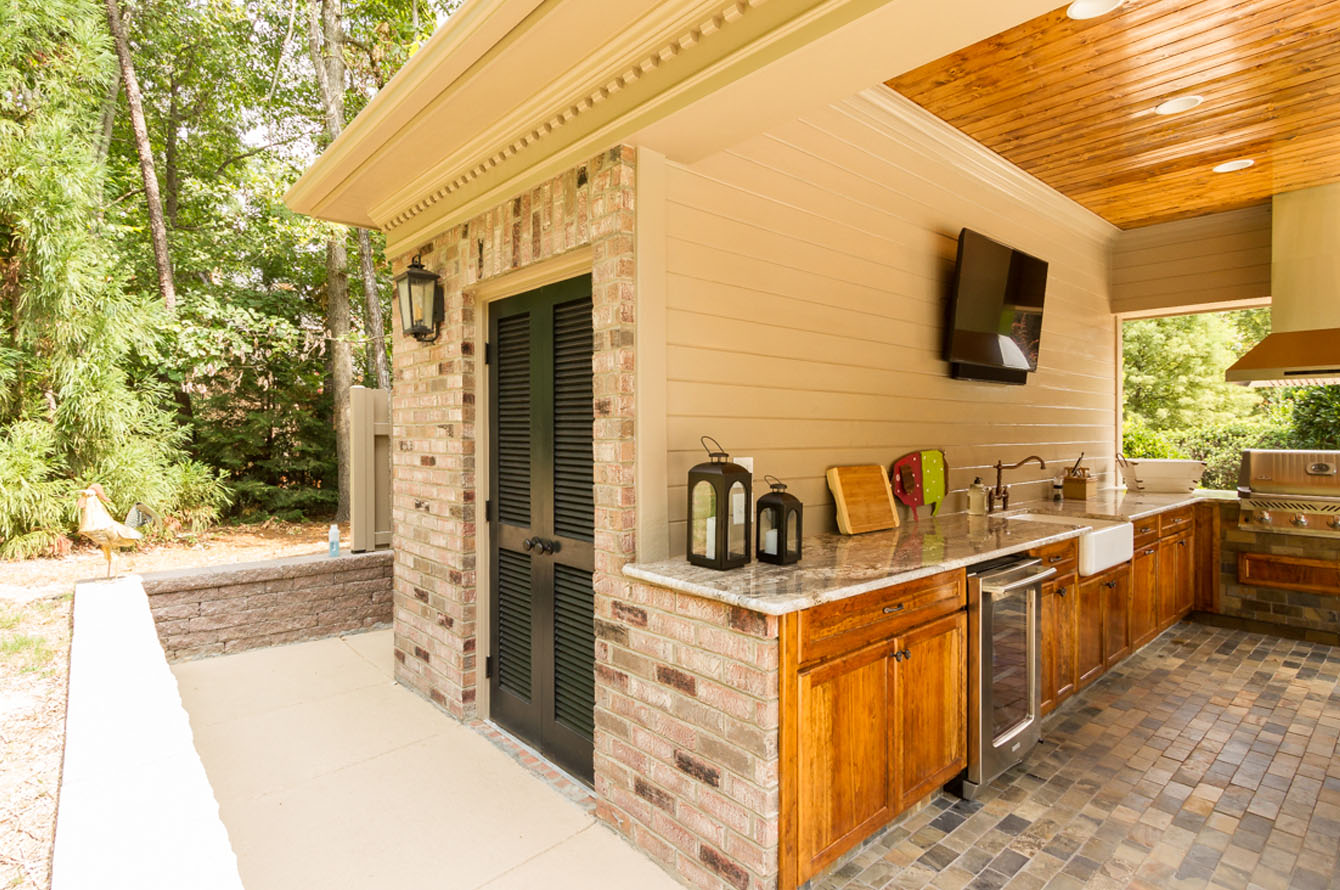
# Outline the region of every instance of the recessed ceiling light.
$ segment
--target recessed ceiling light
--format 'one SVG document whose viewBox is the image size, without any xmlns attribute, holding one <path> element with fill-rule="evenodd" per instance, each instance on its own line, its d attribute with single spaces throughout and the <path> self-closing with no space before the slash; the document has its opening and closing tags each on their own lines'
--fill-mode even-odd
<svg viewBox="0 0 1340 890">
<path fill-rule="evenodd" d="M 1224 162 L 1213 167 L 1213 172 L 1220 173 L 1225 173 L 1238 171 L 1246 169 L 1254 165 L 1255 161 L 1249 158 L 1242 158 Z"/>
<path fill-rule="evenodd" d="M 1095 18 L 1108 14 L 1123 5 L 1124 0 L 1075 0 L 1067 8 L 1066 13 L 1069 18 L 1079 20 Z"/>
<path fill-rule="evenodd" d="M 1159 104 L 1154 108 L 1154 112 L 1159 115 L 1169 115 L 1181 113 L 1195 108 L 1204 102 L 1204 98 L 1198 95 L 1186 95 L 1167 100 Z"/>
</svg>

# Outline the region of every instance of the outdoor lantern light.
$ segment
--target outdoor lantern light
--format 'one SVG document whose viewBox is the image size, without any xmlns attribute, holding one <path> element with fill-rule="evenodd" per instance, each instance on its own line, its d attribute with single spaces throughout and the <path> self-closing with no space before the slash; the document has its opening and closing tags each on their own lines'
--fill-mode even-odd
<svg viewBox="0 0 1340 890">
<path fill-rule="evenodd" d="M 760 561 L 783 565 L 799 562 L 801 554 L 803 503 L 796 497 L 786 492 L 787 486 L 775 477 L 769 475 L 764 477 L 769 482 L 771 491 L 761 496 L 757 503 L 756 535 L 755 554 Z"/>
<path fill-rule="evenodd" d="M 704 436 L 700 439 L 711 460 L 693 467 L 688 474 L 688 511 L 687 558 L 691 564 L 718 569 L 729 569 L 748 564 L 751 521 L 751 474 L 744 468 L 729 461 L 729 456 L 713 438 Z M 709 440 L 716 449 L 707 447 Z"/>
<path fill-rule="evenodd" d="M 437 275 L 422 266 L 420 255 L 415 255 L 410 264 L 396 279 L 403 331 L 421 342 L 432 342 L 437 339 L 439 326 L 443 317 L 443 298 Z"/>
</svg>

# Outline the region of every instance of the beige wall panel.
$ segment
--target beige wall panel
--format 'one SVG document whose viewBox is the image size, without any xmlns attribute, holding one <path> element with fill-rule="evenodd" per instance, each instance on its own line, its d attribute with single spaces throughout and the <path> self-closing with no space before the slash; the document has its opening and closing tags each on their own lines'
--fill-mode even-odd
<svg viewBox="0 0 1340 890">
<path fill-rule="evenodd" d="M 1213 304 L 1262 299 L 1270 294 L 1271 242 L 1271 214 L 1269 204 L 1244 209 L 1124 231 L 1114 241 L 1112 263 L 1112 307 L 1114 312 L 1148 312 L 1154 310 L 1184 311 Z"/>
<path fill-rule="evenodd" d="M 666 255 L 667 474 L 672 553 L 682 549 L 686 473 L 703 458 L 697 437 L 712 434 L 734 455 L 754 457 L 758 492 L 763 473 L 778 475 L 807 504 L 806 531 L 833 530 L 833 509 L 823 472 L 837 463 L 888 463 L 908 450 L 943 447 L 950 466 L 951 509 L 962 509 L 961 493 L 976 475 L 993 478 L 992 463 L 1037 453 L 1058 469 L 1085 451 L 1091 468 L 1110 473 L 1115 435 L 1115 332 L 1108 294 L 1109 233 L 1088 226 L 1079 231 L 1051 208 L 1024 199 L 987 175 L 957 167 L 933 141 L 893 117 L 883 121 L 866 106 L 842 102 L 689 166 L 667 164 Z M 945 305 L 960 228 L 970 227 L 1049 261 L 1049 283 L 1039 370 L 1023 388 L 952 380 L 941 356 Z M 1009 474 L 1016 502 L 1043 496 L 1052 474 L 1031 468 Z"/>
</svg>

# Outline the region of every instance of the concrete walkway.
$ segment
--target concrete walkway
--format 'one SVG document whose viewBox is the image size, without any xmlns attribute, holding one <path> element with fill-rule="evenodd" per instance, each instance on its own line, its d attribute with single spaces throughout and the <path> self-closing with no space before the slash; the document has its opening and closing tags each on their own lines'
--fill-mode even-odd
<svg viewBox="0 0 1340 890">
<path fill-rule="evenodd" d="M 580 807 L 531 774 L 486 739 L 392 682 L 391 631 L 374 632 L 176 664 L 173 668 L 195 735 L 196 745 L 218 799 L 247 890 L 422 888 L 426 890 L 613 888 L 679 890 L 680 885 Z"/>
</svg>

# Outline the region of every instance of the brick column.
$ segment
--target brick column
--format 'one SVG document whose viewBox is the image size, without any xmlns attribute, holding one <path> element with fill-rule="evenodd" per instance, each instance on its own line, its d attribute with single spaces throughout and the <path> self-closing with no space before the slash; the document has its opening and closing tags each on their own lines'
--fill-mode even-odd
<svg viewBox="0 0 1340 890">
<path fill-rule="evenodd" d="M 634 552 L 633 399 L 634 341 L 634 149 L 618 146 L 462 224 L 444 230 L 417 249 L 394 258 L 393 267 L 399 274 L 415 253 L 443 279 L 446 318 L 437 342 L 424 345 L 402 335 L 396 306 L 392 419 L 396 446 L 393 455 L 396 680 L 422 694 L 459 719 L 475 717 L 477 689 L 477 546 L 476 409 L 477 375 L 482 373 L 476 304 L 467 291 L 471 286 L 590 244 L 593 256 L 596 529 L 596 590 L 607 589 Z"/>
</svg>

